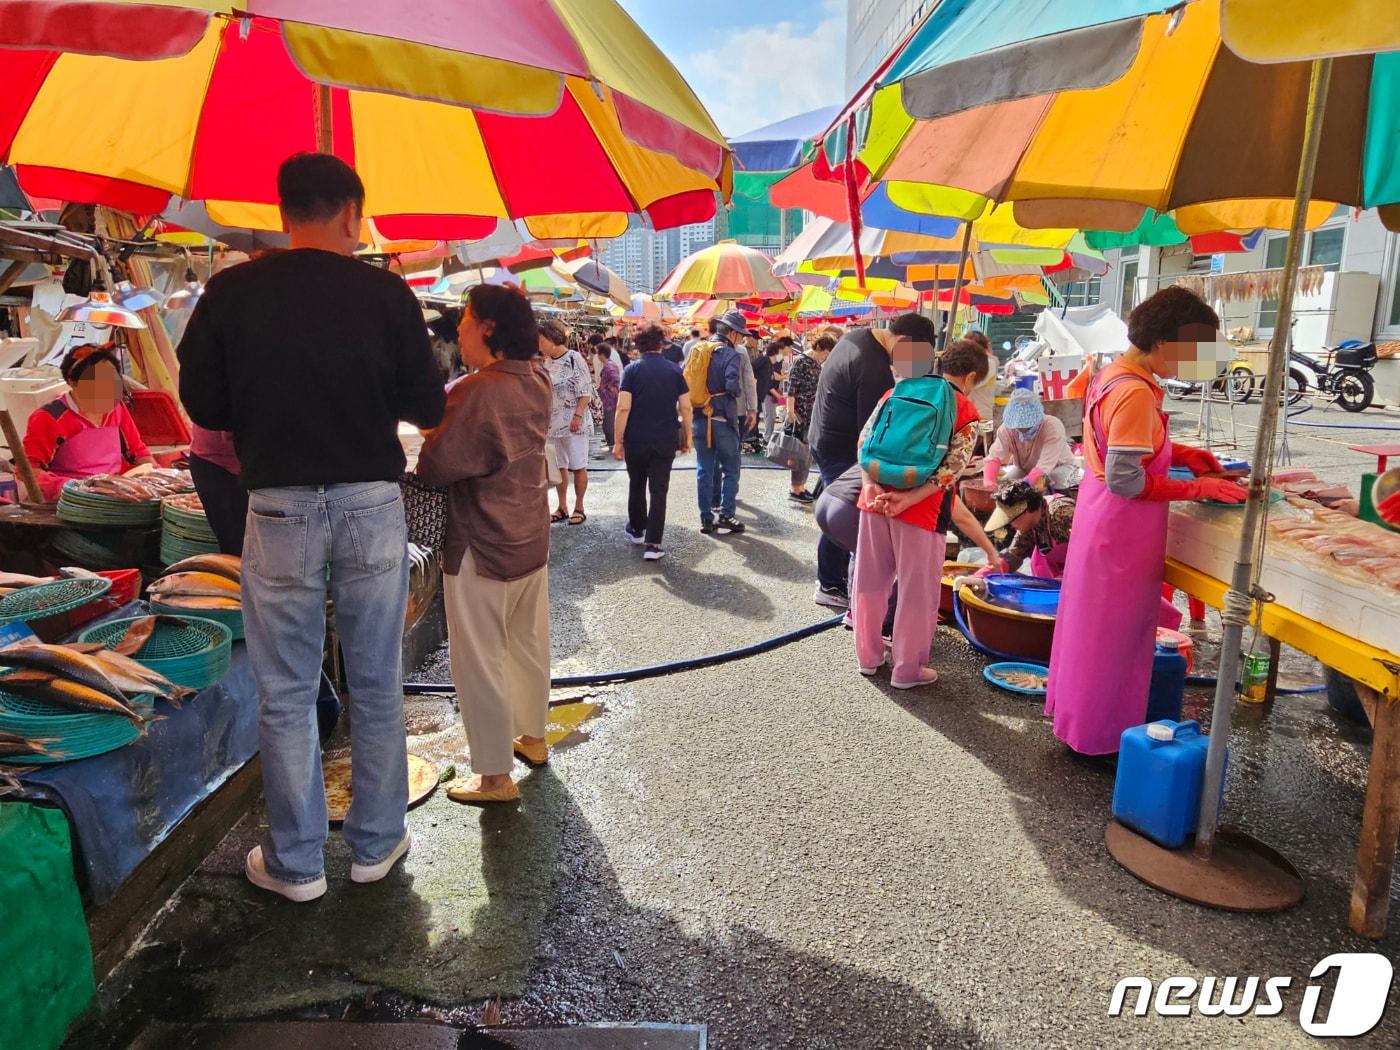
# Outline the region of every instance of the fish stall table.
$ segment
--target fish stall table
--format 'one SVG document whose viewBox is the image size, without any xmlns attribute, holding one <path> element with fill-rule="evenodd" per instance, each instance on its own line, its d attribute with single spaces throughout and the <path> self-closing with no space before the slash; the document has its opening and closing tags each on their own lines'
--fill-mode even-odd
<svg viewBox="0 0 1400 1050">
<path fill-rule="evenodd" d="M 162 701 L 157 704 L 158 720 L 150 723 L 144 736 L 111 752 L 80 760 L 30 767 L 23 776 L 21 793 L 11 799 L 59 808 L 69 821 L 74 846 L 75 876 L 86 906 L 96 974 L 100 981 L 127 951 L 152 916 L 249 806 L 258 789 L 257 693 L 243 642 L 233 644 L 229 670 L 220 681 L 175 706 Z M 134 602 L 94 623 L 148 614 L 146 603 Z"/>
<path fill-rule="evenodd" d="M 1270 670 L 1277 667 L 1277 645 L 1289 645 L 1353 680 L 1374 732 L 1349 916 L 1349 927 L 1363 938 L 1380 939 L 1387 925 L 1393 871 L 1400 834 L 1400 661 L 1400 590 L 1380 580 L 1346 579 L 1318 567 L 1325 557 L 1320 551 L 1307 560 L 1290 554 L 1286 542 L 1271 542 L 1266 548 L 1261 584 L 1275 599 L 1262 605 L 1259 627 L 1275 651 Z M 1218 609 L 1222 608 L 1238 539 L 1239 511 L 1173 503 L 1164 582 Z M 1292 510 L 1273 511 L 1271 523 L 1305 520 L 1309 512 L 1291 500 Z M 1379 542 L 1390 543 L 1378 527 L 1349 522 L 1335 526 L 1355 534 L 1362 528 L 1376 529 Z"/>
</svg>

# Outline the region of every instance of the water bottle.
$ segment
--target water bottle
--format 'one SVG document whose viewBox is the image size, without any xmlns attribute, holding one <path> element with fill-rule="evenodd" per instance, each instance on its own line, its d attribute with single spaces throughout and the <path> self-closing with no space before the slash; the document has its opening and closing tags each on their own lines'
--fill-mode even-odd
<svg viewBox="0 0 1400 1050">
<path fill-rule="evenodd" d="M 1158 643 L 1155 649 L 1148 698 L 1145 721 L 1149 723 L 1165 720 L 1176 722 L 1181 720 L 1187 672 L 1187 658 L 1181 653 L 1178 640 L 1167 638 Z"/>
</svg>

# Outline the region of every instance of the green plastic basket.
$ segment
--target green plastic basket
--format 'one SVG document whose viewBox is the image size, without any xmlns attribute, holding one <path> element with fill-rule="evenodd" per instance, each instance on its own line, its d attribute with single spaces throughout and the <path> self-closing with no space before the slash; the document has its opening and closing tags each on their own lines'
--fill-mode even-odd
<svg viewBox="0 0 1400 1050">
<path fill-rule="evenodd" d="M 234 641 L 243 640 L 244 634 L 242 608 L 230 610 L 204 609 L 192 609 L 167 606 L 154 599 L 149 603 L 153 612 L 184 618 L 196 618 L 212 621 L 228 628 Z"/>
<path fill-rule="evenodd" d="M 177 623 L 158 621 L 151 637 L 132 658 L 177 684 L 194 689 L 202 689 L 219 681 L 228 671 L 231 656 L 232 630 L 225 624 L 207 618 L 179 615 Z M 79 641 L 85 643 L 99 643 L 110 649 L 115 648 L 139 618 L 105 622 L 81 633 Z"/>
<path fill-rule="evenodd" d="M 81 491 L 76 481 L 68 481 L 62 488 L 56 511 L 57 518 L 66 523 L 99 527 L 116 528 L 155 524 L 161 519 L 161 504 L 158 499 L 133 502 Z"/>
<path fill-rule="evenodd" d="M 80 577 L 39 584 L 21 589 L 0 599 L 0 624 L 22 621 L 27 622 L 66 612 L 84 605 L 105 595 L 112 586 L 112 581 L 105 577 Z"/>
<path fill-rule="evenodd" d="M 142 731 L 132 720 L 120 715 L 99 713 L 68 713 L 61 708 L 0 690 L 0 730 L 32 739 L 47 739 L 52 741 L 45 745 L 53 755 L 7 756 L 5 761 L 14 764 L 40 765 L 91 757 L 117 749 L 139 738 Z M 150 706 L 151 698 L 145 697 L 131 703 L 142 710 Z"/>
</svg>

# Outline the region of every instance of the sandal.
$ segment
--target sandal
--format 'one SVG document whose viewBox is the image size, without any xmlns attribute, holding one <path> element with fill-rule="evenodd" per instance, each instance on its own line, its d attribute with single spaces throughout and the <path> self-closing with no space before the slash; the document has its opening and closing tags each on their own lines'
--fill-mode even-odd
<svg viewBox="0 0 1400 1050">
<path fill-rule="evenodd" d="M 568 519 L 568 523 L 571 525 L 579 525 L 583 523 L 587 520 L 587 516 L 582 510 L 576 510 Z"/>
<path fill-rule="evenodd" d="M 569 516 L 567 512 L 561 509 L 553 513 L 550 518 L 551 524 L 557 524 L 568 520 Z"/>
</svg>

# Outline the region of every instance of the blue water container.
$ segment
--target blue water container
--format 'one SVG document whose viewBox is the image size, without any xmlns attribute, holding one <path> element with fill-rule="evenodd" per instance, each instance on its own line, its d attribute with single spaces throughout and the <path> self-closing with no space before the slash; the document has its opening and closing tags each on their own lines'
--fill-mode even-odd
<svg viewBox="0 0 1400 1050">
<path fill-rule="evenodd" d="M 1127 729 L 1121 736 L 1112 810 L 1114 818 L 1164 847 L 1174 849 L 1183 845 L 1196 829 L 1209 737 L 1201 734 L 1198 722 L 1162 720 Z"/>
<path fill-rule="evenodd" d="M 1176 640 L 1166 640 L 1156 645 L 1150 682 L 1145 721 L 1150 723 L 1163 720 L 1180 721 L 1183 713 L 1183 700 L 1187 674 L 1187 658 L 1181 653 Z"/>
<path fill-rule="evenodd" d="M 1029 373 L 1023 375 L 1017 376 L 1014 381 L 1014 387 L 1017 389 L 1022 389 L 1034 392 L 1039 376 L 1035 373 Z"/>
</svg>

